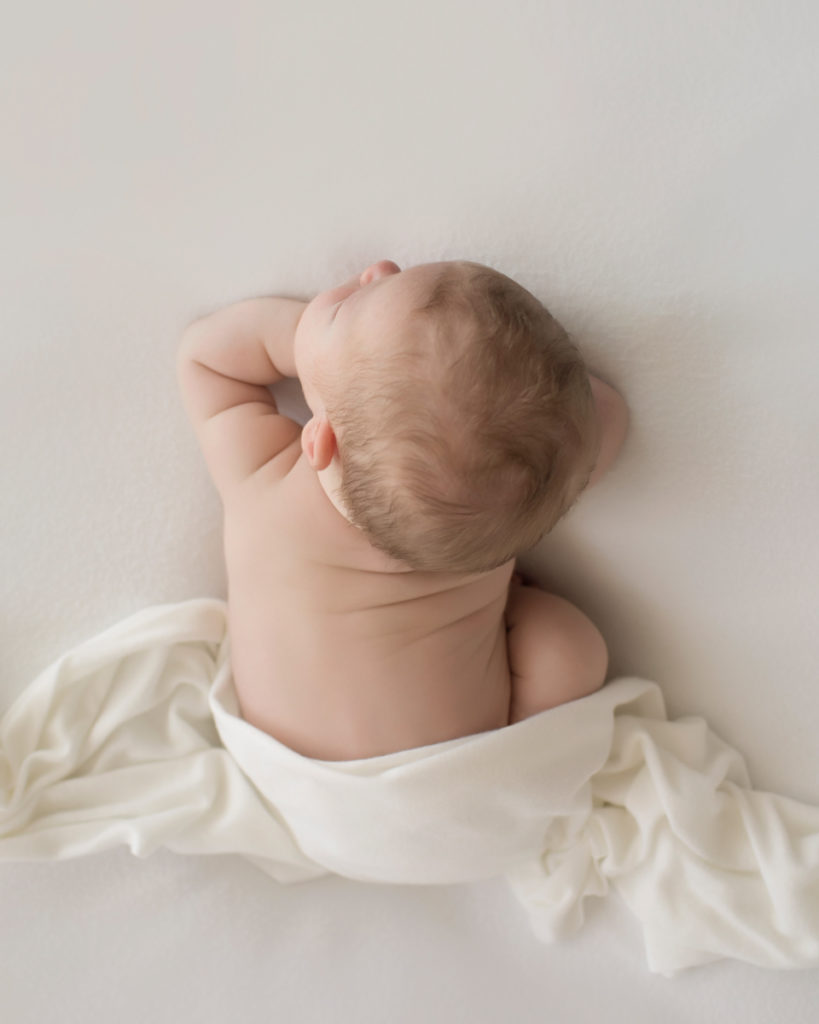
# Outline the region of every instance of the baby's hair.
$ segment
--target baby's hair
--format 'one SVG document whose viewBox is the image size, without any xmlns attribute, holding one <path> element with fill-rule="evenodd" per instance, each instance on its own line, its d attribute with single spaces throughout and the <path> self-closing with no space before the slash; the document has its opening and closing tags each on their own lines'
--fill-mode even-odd
<svg viewBox="0 0 819 1024">
<path fill-rule="evenodd" d="M 350 519 L 377 548 L 415 570 L 470 574 L 494 569 L 535 545 L 568 511 L 588 483 L 600 446 L 587 367 L 565 330 L 530 292 L 498 271 L 476 263 L 461 261 L 446 265 L 427 298 L 405 326 L 406 344 L 389 356 L 371 356 L 357 363 L 341 394 L 329 396 L 326 409 L 337 436 L 341 466 L 340 498 Z"/>
</svg>

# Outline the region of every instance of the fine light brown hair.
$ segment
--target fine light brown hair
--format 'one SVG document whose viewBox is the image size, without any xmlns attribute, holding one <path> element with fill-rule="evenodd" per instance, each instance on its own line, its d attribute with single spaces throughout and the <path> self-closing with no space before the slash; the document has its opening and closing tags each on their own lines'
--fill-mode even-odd
<svg viewBox="0 0 819 1024">
<path fill-rule="evenodd" d="M 535 545 L 570 509 L 588 482 L 598 454 L 599 436 L 586 364 L 565 330 L 533 295 L 509 277 L 481 264 L 462 261 L 448 263 L 405 329 L 408 342 L 387 358 L 382 355 L 357 363 L 342 392 L 329 397 L 326 408 L 338 440 L 341 469 L 340 496 L 349 517 L 379 549 L 415 570 L 469 574 L 492 570 Z"/>
</svg>

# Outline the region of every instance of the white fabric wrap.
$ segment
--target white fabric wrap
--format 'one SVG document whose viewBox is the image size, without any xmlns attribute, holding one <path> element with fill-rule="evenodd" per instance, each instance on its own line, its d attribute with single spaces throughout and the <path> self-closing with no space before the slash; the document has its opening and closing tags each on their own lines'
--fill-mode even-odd
<svg viewBox="0 0 819 1024">
<path fill-rule="evenodd" d="M 658 685 L 635 678 L 619 678 L 591 696 L 496 731 L 360 761 L 323 762 L 301 756 L 240 719 L 231 679 L 224 602 L 205 599 L 145 609 L 67 653 L 39 675 L 0 719 L 0 860 L 43 860 L 77 856 L 124 844 L 141 857 L 161 846 L 185 854 L 240 853 L 280 882 L 303 881 L 329 872 L 364 881 L 417 884 L 465 882 L 506 874 L 541 940 L 551 940 L 574 931 L 583 921 L 583 896 L 605 894 L 611 882 L 643 924 L 649 968 L 664 975 L 723 956 L 764 966 L 783 968 L 819 966 L 819 808 L 751 789 L 743 760 L 698 718 L 668 722 Z"/>
</svg>

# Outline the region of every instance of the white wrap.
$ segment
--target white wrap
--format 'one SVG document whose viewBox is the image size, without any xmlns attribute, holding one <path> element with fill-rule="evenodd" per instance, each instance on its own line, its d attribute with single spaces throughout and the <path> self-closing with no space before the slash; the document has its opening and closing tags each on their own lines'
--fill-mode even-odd
<svg viewBox="0 0 819 1024">
<path fill-rule="evenodd" d="M 668 722 L 658 685 L 635 678 L 616 679 L 598 693 L 500 730 L 357 762 L 322 762 L 302 757 L 240 719 L 231 682 L 224 602 L 199 600 L 145 609 L 74 649 L 45 670 L 0 719 L 0 860 L 60 859 L 126 844 L 141 857 L 161 846 L 185 854 L 236 852 L 284 883 L 332 872 L 364 881 L 423 884 L 464 882 L 505 874 L 529 913 L 537 936 L 549 941 L 582 924 L 584 895 L 604 895 L 611 881 L 643 924 L 649 967 L 668 976 L 680 969 L 726 956 L 778 968 L 819 966 L 819 808 L 750 789 L 742 757 L 715 736 L 700 718 Z"/>
</svg>

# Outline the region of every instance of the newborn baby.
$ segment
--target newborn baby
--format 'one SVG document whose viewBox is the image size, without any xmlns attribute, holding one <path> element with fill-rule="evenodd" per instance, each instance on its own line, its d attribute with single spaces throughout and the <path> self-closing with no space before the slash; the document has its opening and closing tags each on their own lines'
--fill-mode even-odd
<svg viewBox="0 0 819 1024">
<path fill-rule="evenodd" d="M 282 297 L 245 300 L 196 321 L 184 332 L 177 365 L 183 399 L 223 505 L 232 673 L 243 718 L 301 754 L 326 761 L 365 758 L 497 728 L 595 691 L 605 682 L 608 658 L 605 642 L 593 623 L 570 602 L 525 583 L 514 571 L 516 556 L 535 545 L 614 460 L 627 428 L 627 407 L 615 390 L 590 376 L 577 349 L 541 303 L 519 284 L 489 267 L 463 261 L 424 264 L 404 269 L 386 260 L 307 303 Z M 303 428 L 280 414 L 267 386 L 297 375 L 313 416 Z"/>
</svg>

